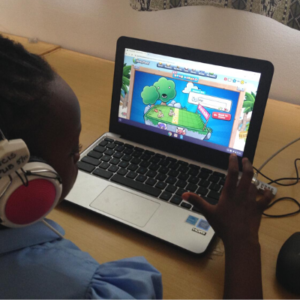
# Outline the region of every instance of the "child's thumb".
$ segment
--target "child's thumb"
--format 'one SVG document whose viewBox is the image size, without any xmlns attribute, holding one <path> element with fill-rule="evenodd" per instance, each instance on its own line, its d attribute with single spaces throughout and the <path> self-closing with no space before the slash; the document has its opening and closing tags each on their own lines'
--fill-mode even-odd
<svg viewBox="0 0 300 300">
<path fill-rule="evenodd" d="M 199 195 L 189 192 L 187 192 L 183 194 L 182 197 L 184 200 L 189 202 L 199 210 L 206 218 L 210 218 L 212 214 L 213 205 L 210 204 L 201 197 Z"/>
</svg>

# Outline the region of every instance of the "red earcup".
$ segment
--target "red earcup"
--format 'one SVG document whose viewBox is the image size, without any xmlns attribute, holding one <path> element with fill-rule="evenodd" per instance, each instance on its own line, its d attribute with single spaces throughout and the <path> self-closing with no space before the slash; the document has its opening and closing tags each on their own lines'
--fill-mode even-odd
<svg viewBox="0 0 300 300">
<path fill-rule="evenodd" d="M 54 204 L 56 197 L 56 190 L 55 186 L 51 181 L 43 179 L 36 179 L 29 181 L 28 186 L 22 185 L 15 190 L 9 197 L 6 202 L 5 209 L 5 214 L 7 219 L 12 223 L 19 225 L 24 225 L 29 224 L 38 220 L 44 216 L 50 211 Z"/>
</svg>

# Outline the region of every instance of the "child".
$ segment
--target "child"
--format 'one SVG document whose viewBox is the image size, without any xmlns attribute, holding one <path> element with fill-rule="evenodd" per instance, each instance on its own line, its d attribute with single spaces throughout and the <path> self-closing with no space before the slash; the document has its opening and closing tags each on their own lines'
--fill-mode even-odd
<svg viewBox="0 0 300 300">
<path fill-rule="evenodd" d="M 86 253 L 82 252 L 72 242 L 60 238 L 40 221 L 33 225 L 16 229 L 0 228 L 0 298 L 128 298 L 162 298 L 161 274 L 143 258 L 139 257 L 121 260 L 100 265 Z M 61 200 L 68 194 L 74 183 L 77 175 L 77 168 L 76 164 L 79 159 L 80 109 L 76 96 L 63 79 L 59 77 L 43 59 L 26 51 L 22 46 L 0 36 L 0 128 L 8 140 L 20 138 L 24 140 L 33 156 L 43 159 L 55 169 L 62 179 L 63 188 Z M 226 252 L 225 297 L 251 298 L 262 297 L 258 232 L 262 212 L 267 206 L 271 199 L 270 193 L 265 193 L 259 201 L 255 201 L 256 189 L 251 183 L 253 173 L 251 165 L 247 159 L 243 159 L 244 173 L 237 188 L 238 168 L 236 155 L 231 155 L 228 176 L 218 205 L 212 207 L 197 195 L 190 193 L 183 194 L 184 198 L 200 208 L 219 236 L 223 239 Z M 62 234 L 64 230 L 54 222 L 49 221 L 52 226 Z"/>
</svg>

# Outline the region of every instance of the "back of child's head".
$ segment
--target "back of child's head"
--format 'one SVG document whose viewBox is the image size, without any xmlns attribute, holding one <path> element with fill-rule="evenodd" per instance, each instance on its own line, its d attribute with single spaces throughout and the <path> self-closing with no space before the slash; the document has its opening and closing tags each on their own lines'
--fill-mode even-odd
<svg viewBox="0 0 300 300">
<path fill-rule="evenodd" d="M 6 38 L 0 35 L 0 127 L 7 139 L 22 138 L 23 133 L 30 131 L 39 124 L 42 118 L 42 111 L 46 112 L 48 103 L 48 99 L 50 92 L 47 85 L 55 79 L 55 73 L 44 59 L 37 55 L 30 53 L 20 44 Z"/>
</svg>

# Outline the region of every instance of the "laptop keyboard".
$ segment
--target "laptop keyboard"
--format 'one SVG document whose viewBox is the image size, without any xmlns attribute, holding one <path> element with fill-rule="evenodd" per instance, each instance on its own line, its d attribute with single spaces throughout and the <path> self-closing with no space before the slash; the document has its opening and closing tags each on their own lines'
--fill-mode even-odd
<svg viewBox="0 0 300 300">
<path fill-rule="evenodd" d="M 188 191 L 193 192 L 199 195 L 211 204 L 215 205 L 218 201 L 226 178 L 225 174 L 218 172 L 192 164 L 148 150 L 115 140 L 108 138 L 104 138 L 99 144 L 77 163 L 79 170 L 87 172 L 105 179 L 133 189 L 186 209 L 199 212 L 197 208 L 181 199 L 182 194 Z"/>
</svg>

